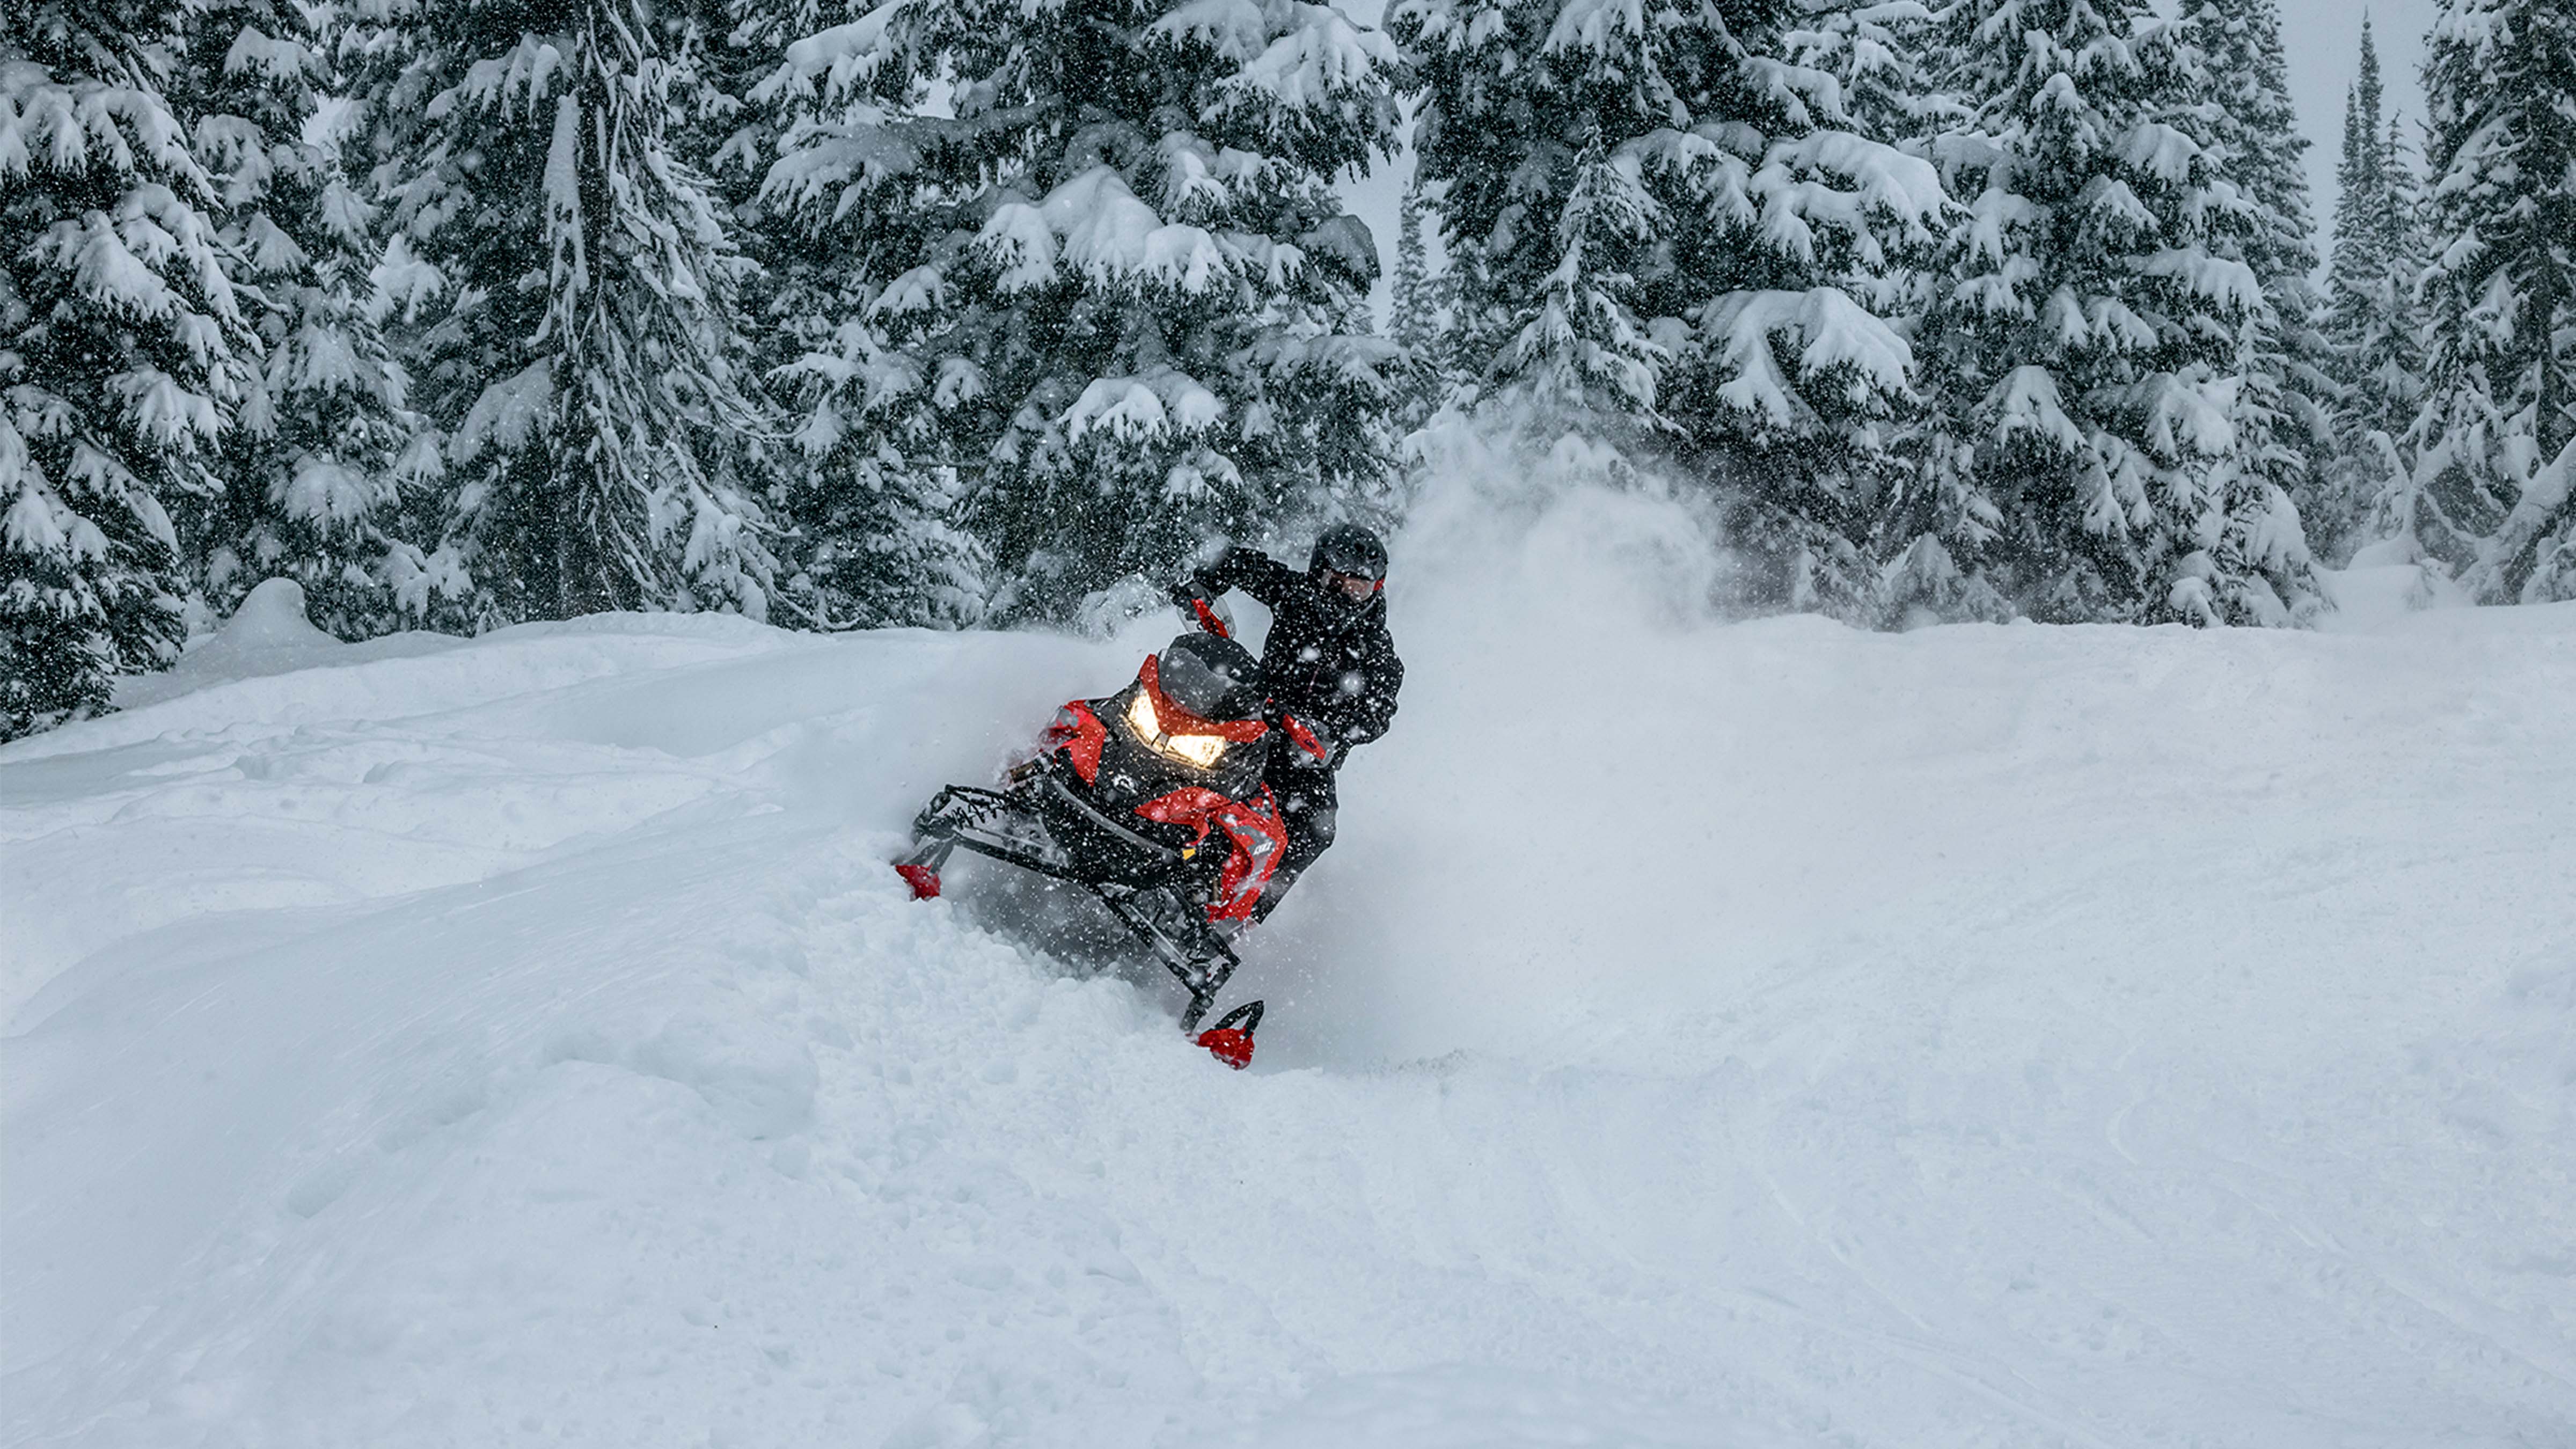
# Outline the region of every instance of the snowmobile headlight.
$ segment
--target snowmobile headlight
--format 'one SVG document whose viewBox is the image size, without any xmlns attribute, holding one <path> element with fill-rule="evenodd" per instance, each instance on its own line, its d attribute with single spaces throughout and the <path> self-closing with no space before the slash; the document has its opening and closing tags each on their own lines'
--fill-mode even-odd
<svg viewBox="0 0 2576 1449">
<path fill-rule="evenodd" d="M 1163 732 L 1149 692 L 1139 689 L 1125 714 L 1125 722 L 1140 741 L 1158 753 L 1202 769 L 1213 767 L 1225 753 L 1229 741 L 1217 735 L 1195 734 L 1168 735 Z"/>
</svg>

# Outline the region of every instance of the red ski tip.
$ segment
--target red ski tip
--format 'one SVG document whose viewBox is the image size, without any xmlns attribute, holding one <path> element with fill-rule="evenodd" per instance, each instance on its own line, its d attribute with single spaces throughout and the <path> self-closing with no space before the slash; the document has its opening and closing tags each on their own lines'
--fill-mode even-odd
<svg viewBox="0 0 2576 1449">
<path fill-rule="evenodd" d="M 1250 1033 L 1231 1027 L 1217 1027 L 1201 1033 L 1195 1040 L 1195 1044 L 1208 1050 L 1216 1059 L 1237 1070 L 1247 1069 L 1255 1048 L 1254 1038 Z"/>
<path fill-rule="evenodd" d="M 941 884 L 938 872 L 927 865 L 909 864 L 897 864 L 893 867 L 909 886 L 915 900 L 925 900 L 937 898 L 941 893 Z"/>
</svg>

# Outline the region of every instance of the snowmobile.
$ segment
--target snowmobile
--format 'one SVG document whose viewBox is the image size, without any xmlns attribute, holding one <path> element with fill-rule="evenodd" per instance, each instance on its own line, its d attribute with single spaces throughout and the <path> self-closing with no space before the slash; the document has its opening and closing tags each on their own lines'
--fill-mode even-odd
<svg viewBox="0 0 2576 1449">
<path fill-rule="evenodd" d="M 1229 939 L 1247 925 L 1287 843 L 1286 831 L 1264 775 L 1273 748 L 1324 749 L 1301 723 L 1284 715 L 1275 731 L 1268 720 L 1259 662 L 1231 638 L 1226 622 L 1201 607 L 1201 632 L 1184 634 L 1144 661 L 1132 683 L 1110 697 L 1066 703 L 1047 729 L 1037 753 L 1007 769 L 999 789 L 952 785 L 941 790 L 915 818 L 915 846 L 894 864 L 918 900 L 940 895 L 942 869 L 956 848 L 1087 887 L 1189 994 L 1180 1027 L 1230 1067 L 1248 1066 L 1264 1006 L 1257 1000 L 1234 1007 L 1203 1032 L 1199 1028 L 1240 961 Z"/>
</svg>

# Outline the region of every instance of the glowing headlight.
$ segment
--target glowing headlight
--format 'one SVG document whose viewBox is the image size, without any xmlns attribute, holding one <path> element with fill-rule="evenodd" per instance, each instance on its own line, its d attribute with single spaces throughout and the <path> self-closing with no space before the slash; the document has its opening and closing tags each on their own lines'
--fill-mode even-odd
<svg viewBox="0 0 2576 1449">
<path fill-rule="evenodd" d="M 1228 742 L 1220 736 L 1199 734 L 1165 735 L 1148 693 L 1140 687 L 1125 715 L 1125 721 L 1139 740 L 1159 754 L 1201 768 L 1213 767 L 1225 752 Z"/>
</svg>

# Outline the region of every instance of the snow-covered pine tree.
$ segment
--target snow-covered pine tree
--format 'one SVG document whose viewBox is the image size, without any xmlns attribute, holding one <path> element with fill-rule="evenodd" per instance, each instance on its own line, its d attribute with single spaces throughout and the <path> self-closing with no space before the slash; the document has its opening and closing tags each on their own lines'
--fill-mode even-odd
<svg viewBox="0 0 2576 1449">
<path fill-rule="evenodd" d="M 1859 128 L 1833 75 L 1789 62 L 1796 8 L 1774 0 L 1733 0 L 1653 13 L 1610 0 L 1401 0 L 1389 25 L 1420 58 L 1425 91 L 1416 131 L 1423 175 L 1443 185 L 1444 238 L 1473 336 L 1491 339 L 1477 364 L 1488 412 L 1516 419 L 1542 448 L 1573 434 L 1704 483 L 1749 563 L 1747 594 L 1769 604 L 1869 612 L 1876 579 L 1853 539 L 1867 510 L 1868 462 L 1883 442 L 1879 425 L 1908 393 L 1909 346 L 1867 300 L 1901 252 L 1936 243 L 1944 201 L 1931 167 Z"/>
<path fill-rule="evenodd" d="M 393 233 L 386 280 L 412 320 L 393 329 L 420 408 L 443 434 L 446 469 L 439 549 L 412 588 L 432 586 L 437 616 L 473 628 L 615 608 L 732 609 L 765 617 L 774 565 L 762 501 L 774 423 L 744 383 L 734 297 L 748 265 L 704 176 L 670 141 L 686 119 L 725 102 L 701 70 L 703 36 L 725 20 L 714 0 L 354 0 L 352 42 L 370 59 L 358 90 L 374 196 L 388 207 Z"/>
<path fill-rule="evenodd" d="M 2576 378 L 2576 113 L 2576 12 L 2560 0 L 2451 0 L 2431 33 L 2424 78 L 2430 115 L 2426 161 L 2432 261 L 2423 279 L 2428 341 L 2425 396 L 2406 443 L 2413 469 L 2384 492 L 2378 515 L 2393 532 L 2457 568 L 2475 595 L 2491 603 L 2576 598 Z"/>
<path fill-rule="evenodd" d="M 1473 280 L 1483 272 L 1480 255 L 1444 246 L 1443 263 L 1430 277 L 1435 339 L 1433 348 L 1443 404 L 1473 400 L 1483 385 L 1485 367 L 1499 349 L 1496 310 L 1482 302 L 1489 292 Z M 1433 208 L 1426 220 L 1436 234 L 1446 234 L 1445 208 L 1427 187 L 1425 199 Z"/>
<path fill-rule="evenodd" d="M 248 371 L 236 419 L 213 463 L 223 487 L 191 502 L 180 518 L 181 533 L 209 607 L 225 614 L 266 577 L 292 577 L 302 586 L 313 623 L 349 640 L 369 637 L 399 626 L 391 570 L 418 571 L 418 550 L 388 537 L 402 478 L 436 473 L 435 448 L 415 448 L 403 401 L 405 382 L 368 310 L 379 245 L 371 208 L 352 186 L 334 150 L 305 134 L 332 79 L 312 25 L 302 10 L 281 0 L 203 0 L 191 14 L 183 101 L 192 118 L 196 153 L 215 181 L 222 205 L 222 232 L 248 316 L 264 343 L 262 359 Z"/>
<path fill-rule="evenodd" d="M 0 354 L 0 656 L 0 738 L 10 738 L 109 707 L 112 676 L 167 664 L 184 636 L 190 597 L 170 514 L 216 486 L 206 464 L 238 393 L 244 354 L 254 347 L 227 277 L 213 217 L 214 191 L 165 95 L 181 40 L 170 9 L 156 0 L 39 0 L 13 8 L 0 62 Z"/>
<path fill-rule="evenodd" d="M 2254 212 L 2242 236 L 2219 227 L 2219 250 L 2247 263 L 2261 286 L 2268 310 L 2255 319 L 2255 348 L 2235 403 L 2238 463 L 2297 502 L 2313 543 L 2321 519 L 2336 534 L 2330 477 L 2337 447 L 2333 416 L 2341 391 L 2332 374 L 2336 359 L 2323 329 L 2325 308 L 2312 278 L 2318 263 L 2304 161 L 2309 143 L 2296 127 L 2276 0 L 2188 0 L 2182 15 L 2181 38 L 2196 49 L 2213 89 L 2212 104 L 2187 117 L 2183 128 L 2220 157 L 2222 173 Z"/>
<path fill-rule="evenodd" d="M 2387 183 L 2388 155 L 2383 148 L 2382 129 L 2388 118 L 2384 105 L 2384 84 L 2370 19 L 2363 17 L 2357 75 L 2347 92 L 2337 176 L 2338 197 L 2333 221 L 2334 245 L 2329 262 L 2328 291 L 2337 316 L 2336 327 L 2344 330 L 2343 309 L 2363 305 L 2385 265 L 2373 252 L 2381 221 L 2381 194 Z"/>
<path fill-rule="evenodd" d="M 730 92 L 746 101 L 718 119 L 715 171 L 744 225 L 744 244 L 761 268 L 743 291 L 751 348 L 762 379 L 788 419 L 795 453 L 780 489 L 776 516 L 784 528 L 777 602 L 783 616 L 822 628 L 971 624 L 982 618 L 992 586 L 989 555 L 959 521 L 963 479 L 933 411 L 898 413 L 846 406 L 869 396 L 870 367 L 890 353 L 883 315 L 867 311 L 876 290 L 852 258 L 868 254 L 871 241 L 827 211 L 800 215 L 792 197 L 764 190 L 772 163 L 788 150 L 817 144 L 824 133 L 921 102 L 928 89 L 911 64 L 936 60 L 901 44 L 874 0 L 731 0 L 736 23 L 721 54 Z M 821 47 L 840 59 L 820 75 L 796 68 Z"/>
<path fill-rule="evenodd" d="M 2311 536 L 2342 555 L 2369 537 L 2372 505 L 2406 469 L 2398 449 L 2421 403 L 2421 327 L 2413 286 L 2424 262 L 2416 192 L 2397 117 L 2384 111 L 2383 83 L 2372 31 L 2365 18 L 2357 79 L 2348 92 L 2331 257 L 2327 276 L 2325 325 L 2340 393 L 2334 417 L 2336 447 L 2326 495 L 2311 522 Z"/>
<path fill-rule="evenodd" d="M 1947 48 L 1976 121 L 1937 144 L 1951 188 L 1970 213 L 1953 241 L 1923 338 L 1937 424 L 1933 467 L 1903 502 L 1966 571 L 2036 618 L 2069 620 L 2287 623 L 2313 601 L 2316 590 L 2294 504 L 2279 488 L 2236 466 L 2236 406 L 2264 299 L 2253 269 L 2228 254 L 2250 236 L 2254 215 L 2209 153 L 2177 124 L 2212 107 L 2210 81 L 2172 23 L 2156 19 L 2147 0 L 1962 0 L 1945 13 Z"/>
<path fill-rule="evenodd" d="M 1831 75 L 1840 87 L 1845 107 L 1865 129 L 1915 156 L 1930 157 L 1934 138 L 1962 127 L 1968 113 L 1946 86 L 1933 12 L 1912 0 L 1817 0 L 1786 39 L 1789 57 L 1796 66 Z M 1867 532 L 1864 548 L 1879 567 L 1874 585 L 1880 620 L 1890 622 L 1916 614 L 2001 618 L 2010 609 L 1982 583 L 1965 578 L 1943 543 L 1927 482 L 1940 476 L 1923 397 L 1919 393 L 1898 403 L 1891 447 L 1856 464 L 1870 475 L 1856 524 Z M 1916 255 L 1848 281 L 1912 344 L 1931 301 L 1933 256 Z"/>
<path fill-rule="evenodd" d="M 1865 133 L 1877 136 L 1911 152 L 1928 153 L 1930 140 L 1964 118 L 1958 101 L 1945 90 L 1933 64 L 1934 13 L 1918 0 L 1809 0 L 1784 38 L 1785 55 L 1797 66 L 1830 74 L 1839 85 L 1843 107 Z"/>
<path fill-rule="evenodd" d="M 1405 352 L 1408 397 L 1400 415 L 1403 426 L 1419 426 L 1437 404 L 1443 388 L 1437 294 L 1428 270 L 1422 232 L 1421 182 L 1418 175 L 1410 179 L 1400 201 L 1398 224 L 1396 269 L 1392 284 L 1390 336 Z"/>
<path fill-rule="evenodd" d="M 1400 203 L 1397 245 L 1397 266 L 1392 285 L 1392 312 L 1390 332 L 1396 342 L 1412 351 L 1428 351 L 1435 334 L 1434 299 L 1429 281 L 1421 224 L 1419 181 L 1406 187 Z"/>
<path fill-rule="evenodd" d="M 1168 571 L 1205 534 L 1262 534 L 1294 515 L 1356 507 L 1390 479 L 1399 349 L 1368 332 L 1367 295 L 1377 270 L 1374 242 L 1333 193 L 1332 182 L 1393 149 L 1397 58 L 1391 42 L 1324 5 L 1288 0 L 1074 0 L 1034 7 L 1007 0 L 939 0 L 880 11 L 800 40 L 756 98 L 793 112 L 767 195 L 809 221 L 811 244 L 845 257 L 851 287 L 831 342 L 803 360 L 809 432 L 909 471 L 953 466 L 967 486 L 966 520 L 994 557 L 1002 616 L 1061 617 L 1127 573 Z M 945 104 L 882 77 L 940 76 Z"/>
</svg>

